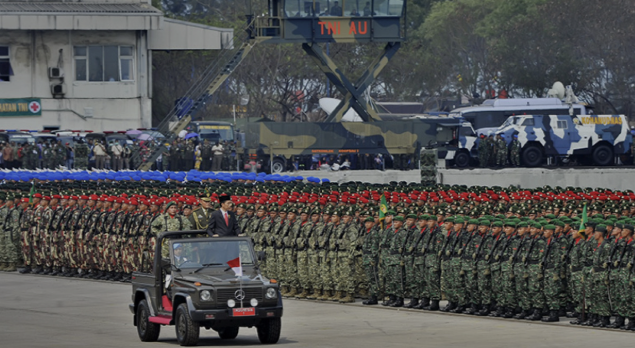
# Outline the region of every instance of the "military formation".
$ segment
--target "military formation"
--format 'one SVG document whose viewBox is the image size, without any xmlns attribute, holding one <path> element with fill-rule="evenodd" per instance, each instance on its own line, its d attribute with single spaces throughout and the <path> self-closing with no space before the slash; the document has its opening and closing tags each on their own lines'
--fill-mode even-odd
<svg viewBox="0 0 635 348">
<path fill-rule="evenodd" d="M 566 316 L 574 318 L 571 324 L 634 330 L 635 326 L 635 289 L 633 285 L 635 193 L 597 189 L 561 187 L 526 190 L 516 188 L 451 186 L 396 183 L 375 185 L 353 182 L 339 185 L 314 178 L 289 177 L 236 175 L 232 180 L 213 178 L 200 174 L 189 181 L 180 176 L 163 181 L 147 176 L 140 180 L 99 179 L 94 181 L 73 179 L 19 181 L 5 175 L 0 193 L 1 268 L 10 272 L 20 266 L 20 272 L 129 281 L 133 271 L 150 272 L 158 232 L 176 230 L 204 229 L 220 195 L 228 193 L 236 204 L 235 210 L 242 233 L 253 238 L 255 250 L 266 252 L 260 268 L 267 277 L 279 280 L 283 296 L 327 301 L 352 302 L 361 297 L 366 305 L 380 304 L 387 306 L 551 322 Z"/>
</svg>

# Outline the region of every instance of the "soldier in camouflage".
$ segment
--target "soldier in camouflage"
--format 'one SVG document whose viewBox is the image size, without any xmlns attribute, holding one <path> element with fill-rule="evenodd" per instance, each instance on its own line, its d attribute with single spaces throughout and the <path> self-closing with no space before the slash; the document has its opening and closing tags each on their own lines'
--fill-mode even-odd
<svg viewBox="0 0 635 348">
<path fill-rule="evenodd" d="M 514 134 L 512 142 L 510 144 L 510 155 L 511 165 L 517 167 L 521 166 L 520 165 L 520 155 L 521 145 L 519 141 L 518 140 L 518 134 Z"/>
</svg>

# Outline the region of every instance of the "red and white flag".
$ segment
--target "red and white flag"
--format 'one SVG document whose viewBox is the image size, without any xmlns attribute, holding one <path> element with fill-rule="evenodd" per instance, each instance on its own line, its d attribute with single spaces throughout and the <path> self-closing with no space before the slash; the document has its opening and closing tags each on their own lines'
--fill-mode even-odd
<svg viewBox="0 0 635 348">
<path fill-rule="evenodd" d="M 227 262 L 228 266 L 234 271 L 236 276 L 241 276 L 243 275 L 241 262 L 240 257 L 231 260 Z"/>
</svg>

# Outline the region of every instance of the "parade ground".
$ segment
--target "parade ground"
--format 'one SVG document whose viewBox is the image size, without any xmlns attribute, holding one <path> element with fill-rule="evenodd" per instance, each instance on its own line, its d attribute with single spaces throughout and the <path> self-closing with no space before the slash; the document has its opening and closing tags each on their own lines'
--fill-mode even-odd
<svg viewBox="0 0 635 348">
<path fill-rule="evenodd" d="M 379 306 L 365 307 L 358 302 L 354 304 L 342 304 L 285 299 L 282 332 L 278 345 L 284 347 L 486 347 L 578 347 L 626 347 L 632 344 L 635 333 L 617 330 L 593 329 L 572 326 L 564 321 L 553 324 L 479 317 L 387 308 Z M 131 300 L 131 284 L 8 273 L 0 273 L 0 341 L 5 348 L 20 347 L 178 347 L 174 327 L 162 327 L 159 343 L 144 343 L 139 341 L 128 306 Z M 242 328 L 235 340 L 220 340 L 215 331 L 202 329 L 199 346 L 260 346 L 255 329 Z"/>
</svg>

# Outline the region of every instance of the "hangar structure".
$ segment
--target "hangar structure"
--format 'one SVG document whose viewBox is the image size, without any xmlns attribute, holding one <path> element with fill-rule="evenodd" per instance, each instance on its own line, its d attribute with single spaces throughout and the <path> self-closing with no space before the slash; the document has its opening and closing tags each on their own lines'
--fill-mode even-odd
<svg viewBox="0 0 635 348">
<path fill-rule="evenodd" d="M 232 49 L 233 29 L 218 28 L 166 18 L 161 11 L 151 6 L 149 0 L 116 0 L 48 1 L 12 0 L 0 2 L 0 129 L 40 129 L 44 127 L 53 129 L 118 130 L 151 126 L 152 114 L 152 51 Z"/>
</svg>

